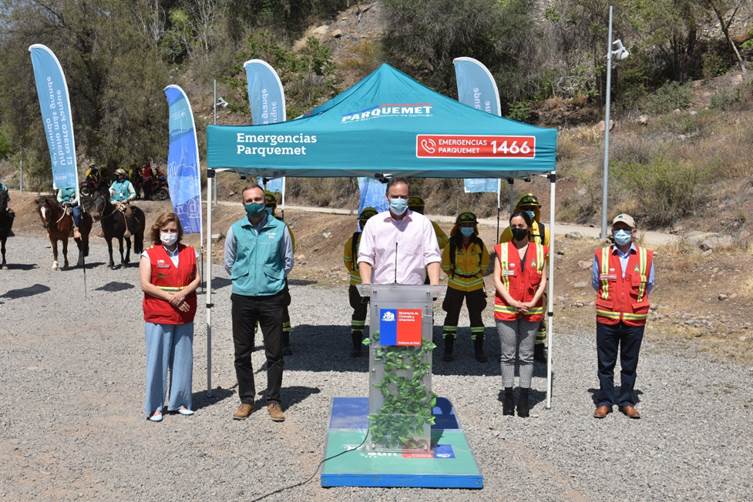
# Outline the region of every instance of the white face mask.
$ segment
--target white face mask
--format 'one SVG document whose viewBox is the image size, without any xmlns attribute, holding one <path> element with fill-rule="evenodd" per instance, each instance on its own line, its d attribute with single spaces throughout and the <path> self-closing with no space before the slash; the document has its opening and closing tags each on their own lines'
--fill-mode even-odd
<svg viewBox="0 0 753 502">
<path fill-rule="evenodd" d="M 174 245 L 178 241 L 178 236 L 177 232 L 168 232 L 160 231 L 160 239 L 163 244 L 169 247 Z"/>
</svg>

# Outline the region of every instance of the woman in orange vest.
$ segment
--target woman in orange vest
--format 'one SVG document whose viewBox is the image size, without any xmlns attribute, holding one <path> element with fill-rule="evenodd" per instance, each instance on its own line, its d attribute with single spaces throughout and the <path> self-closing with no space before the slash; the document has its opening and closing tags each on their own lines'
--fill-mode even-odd
<svg viewBox="0 0 753 502">
<path fill-rule="evenodd" d="M 153 422 L 161 422 L 169 368 L 171 373 L 168 410 L 185 415 L 192 415 L 192 354 L 193 322 L 196 310 L 196 290 L 200 282 L 194 248 L 181 244 L 183 232 L 178 216 L 173 213 L 165 213 L 159 216 L 151 228 L 152 246 L 143 252 L 140 262 L 140 272 L 141 284 L 144 295 L 143 305 L 147 362 L 146 375 L 146 395 L 144 409 L 146 417 Z"/>
<path fill-rule="evenodd" d="M 496 256 L 494 278 L 496 291 L 495 306 L 495 318 L 501 346 L 501 368 L 504 391 L 503 408 L 503 415 L 514 415 L 513 385 L 516 362 L 519 366 L 519 393 L 517 407 L 518 417 L 529 417 L 529 394 L 533 373 L 534 344 L 537 330 L 544 314 L 543 296 L 547 279 L 546 275 L 547 247 L 539 243 L 530 241 L 532 221 L 529 215 L 522 211 L 514 211 L 509 222 L 513 237 L 511 241 L 495 246 Z"/>
</svg>

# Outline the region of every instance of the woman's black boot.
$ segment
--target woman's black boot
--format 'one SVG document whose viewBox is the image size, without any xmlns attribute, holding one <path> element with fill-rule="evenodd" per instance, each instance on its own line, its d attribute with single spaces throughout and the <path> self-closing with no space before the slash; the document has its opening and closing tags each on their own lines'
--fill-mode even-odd
<svg viewBox="0 0 753 502">
<path fill-rule="evenodd" d="M 517 407 L 517 415 L 520 417 L 529 417 L 529 388 L 520 388 L 519 393 Z"/>
<path fill-rule="evenodd" d="M 503 415 L 510 415 L 510 416 L 514 415 L 514 407 L 513 388 L 505 388 L 503 398 Z"/>
</svg>

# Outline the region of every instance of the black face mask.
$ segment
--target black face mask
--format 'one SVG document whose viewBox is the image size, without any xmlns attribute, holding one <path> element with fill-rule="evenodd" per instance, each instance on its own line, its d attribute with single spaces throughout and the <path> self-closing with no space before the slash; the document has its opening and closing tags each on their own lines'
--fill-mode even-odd
<svg viewBox="0 0 753 502">
<path fill-rule="evenodd" d="M 520 241 L 527 237 L 529 233 L 529 229 L 517 228 L 512 228 L 512 233 L 514 240 L 519 241 Z"/>
</svg>

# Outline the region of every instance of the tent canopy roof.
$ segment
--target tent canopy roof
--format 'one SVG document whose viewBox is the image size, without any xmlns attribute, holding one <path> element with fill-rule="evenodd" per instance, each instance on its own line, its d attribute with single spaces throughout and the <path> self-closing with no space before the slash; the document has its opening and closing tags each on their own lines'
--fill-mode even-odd
<svg viewBox="0 0 753 502">
<path fill-rule="evenodd" d="M 555 171 L 557 134 L 555 129 L 537 127 L 496 116 L 463 104 L 428 88 L 391 66 L 384 64 L 361 81 L 304 116 L 282 123 L 248 126 L 209 126 L 207 136 L 207 160 L 209 169 L 227 168 L 257 176 L 340 177 L 388 175 L 441 178 L 477 178 L 518 177 Z"/>
</svg>

